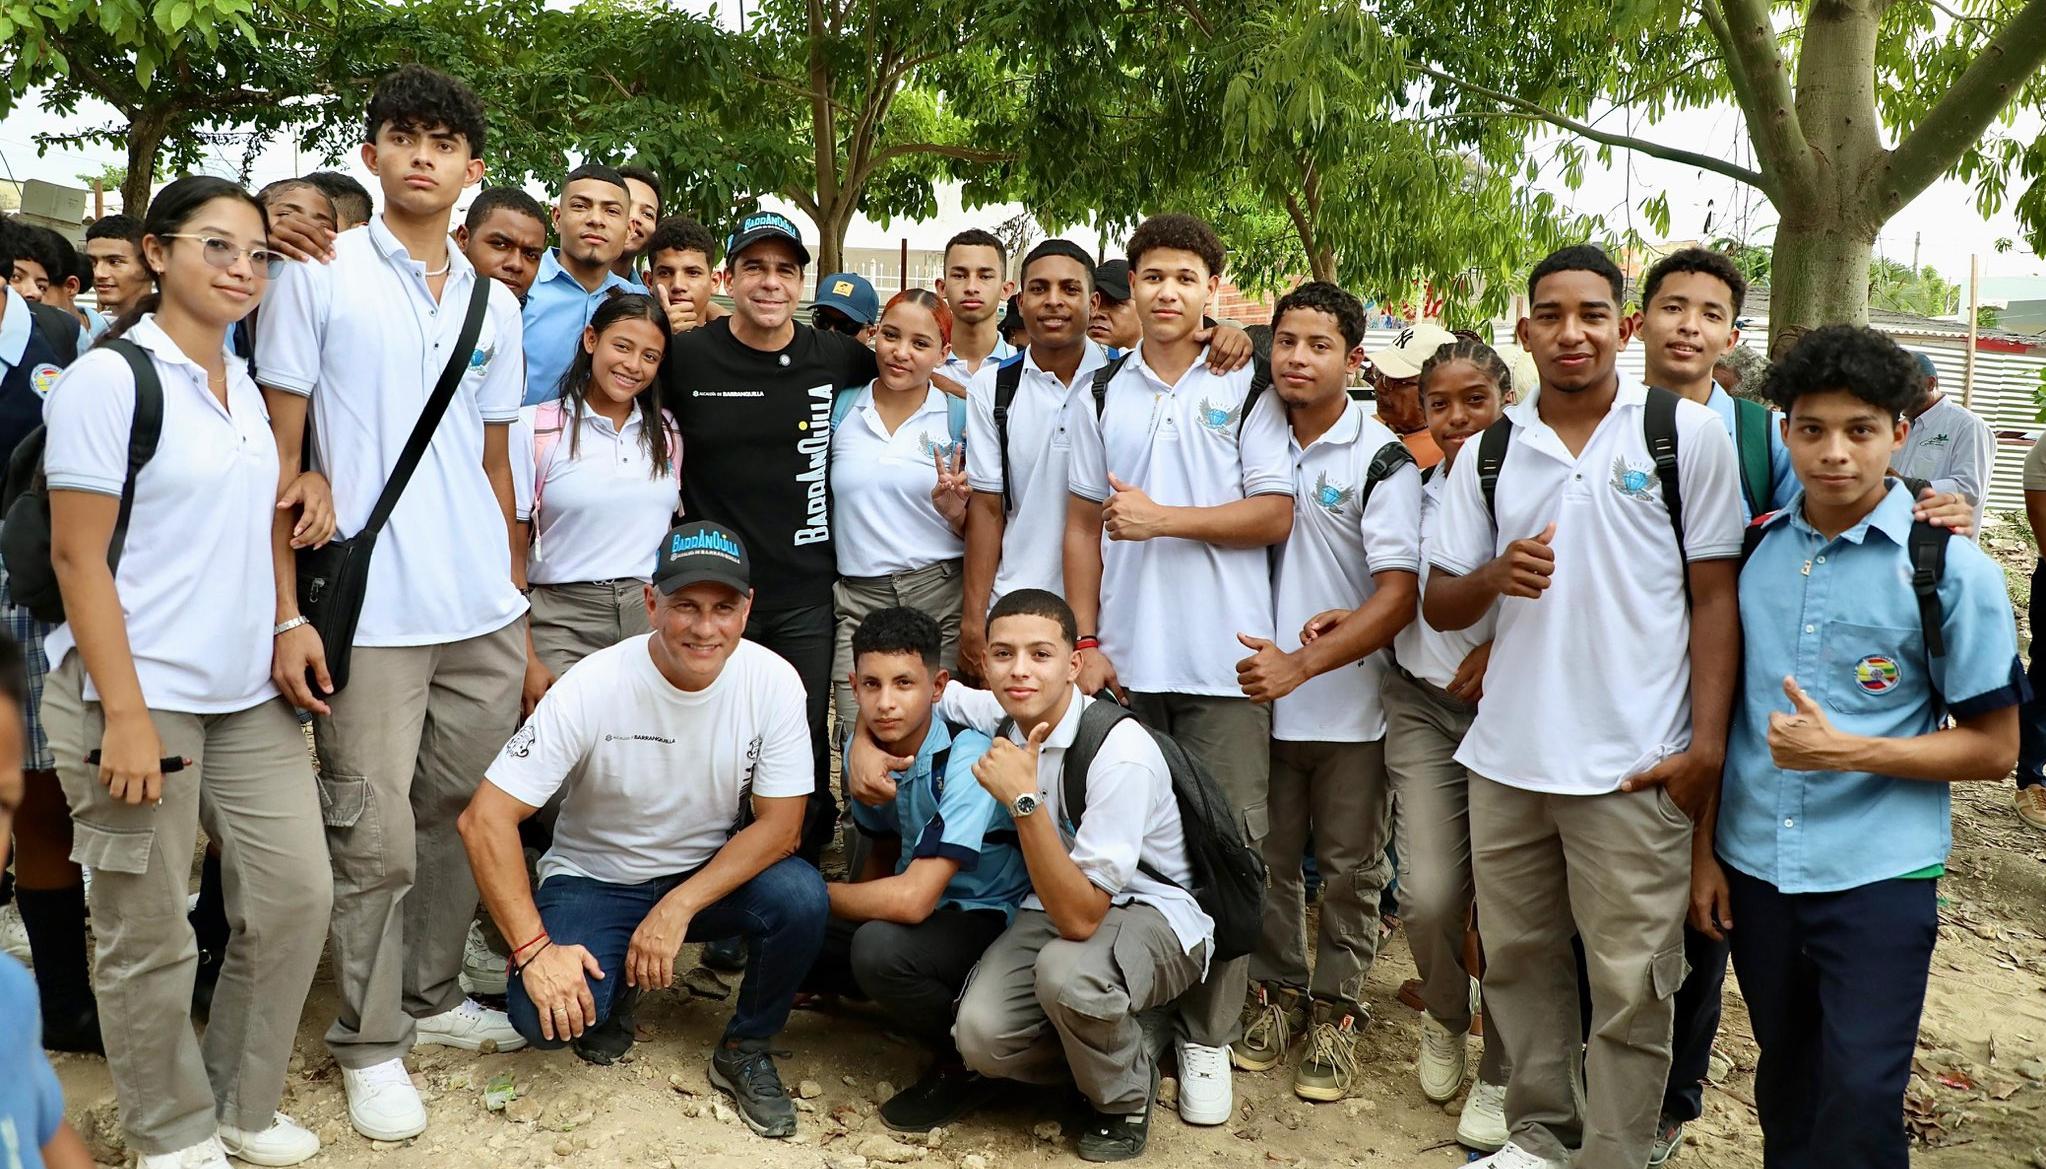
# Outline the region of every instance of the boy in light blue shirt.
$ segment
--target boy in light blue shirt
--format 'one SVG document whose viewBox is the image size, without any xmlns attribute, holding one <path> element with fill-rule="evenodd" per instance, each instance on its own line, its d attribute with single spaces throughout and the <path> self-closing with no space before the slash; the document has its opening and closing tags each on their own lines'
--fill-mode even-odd
<svg viewBox="0 0 2046 1169">
<path fill-rule="evenodd" d="M 1735 707 L 1716 819 L 1716 859 L 1700 856 L 1693 875 L 1692 925 L 1731 940 L 1733 960 L 1761 1050 L 1755 1095 L 1769 1164 L 1905 1169 L 1909 1150 L 1901 1113 L 1938 925 L 1936 884 L 1950 845 L 1950 783 L 2003 778 L 2015 763 L 2019 703 L 2028 695 L 2002 572 L 1974 543 L 1925 528 L 1915 537 L 1911 491 L 1886 473 L 1910 426 L 1902 414 L 1919 393 L 1912 358 L 1873 330 L 1841 325 L 1815 330 L 1771 370 L 1765 392 L 1785 414 L 1784 436 L 1803 490 L 1786 508 L 1757 522 L 1741 578 L 1742 698 Z M 1934 601 L 1923 610 L 1913 586 L 1913 541 L 1929 537 L 1945 545 Z"/>
<path fill-rule="evenodd" d="M 933 708 L 950 677 L 938 663 L 943 634 L 933 618 L 918 609 L 892 606 L 867 615 L 853 635 L 852 689 L 860 710 L 859 726 L 892 755 L 893 794 L 878 804 L 851 803 L 853 822 L 872 845 L 852 881 L 826 884 L 832 914 L 822 952 L 804 985 L 806 991 L 854 994 L 870 999 L 885 1012 L 890 1026 L 928 1046 L 935 1058 L 920 1079 L 881 1104 L 882 1121 L 895 1131 L 922 1132 L 949 1122 L 989 1098 L 992 1083 L 966 1069 L 951 1036 L 955 1002 L 982 953 L 1004 931 L 1031 885 L 1010 815 L 976 780 L 972 768 L 991 745 L 988 735 L 935 718 Z"/>
</svg>

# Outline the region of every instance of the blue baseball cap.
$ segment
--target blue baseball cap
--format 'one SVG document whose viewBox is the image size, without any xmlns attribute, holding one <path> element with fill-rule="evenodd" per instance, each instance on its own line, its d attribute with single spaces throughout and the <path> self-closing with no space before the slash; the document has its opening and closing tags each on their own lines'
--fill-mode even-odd
<svg viewBox="0 0 2046 1169">
<path fill-rule="evenodd" d="M 1937 378 L 1938 370 L 1932 358 L 1924 352 L 1916 352 L 1914 355 L 1920 374 L 1925 377 L 1932 378 Z"/>
<path fill-rule="evenodd" d="M 818 283 L 816 298 L 812 305 L 832 307 L 863 327 L 876 323 L 880 309 L 878 295 L 869 281 L 855 273 L 838 273 L 821 278 Z"/>
<path fill-rule="evenodd" d="M 811 258 L 796 226 L 788 217 L 771 211 L 762 211 L 746 216 L 728 238 L 725 249 L 726 261 L 728 267 L 743 250 L 760 242 L 772 239 L 784 240 L 792 244 L 801 263 L 807 265 Z"/>
</svg>

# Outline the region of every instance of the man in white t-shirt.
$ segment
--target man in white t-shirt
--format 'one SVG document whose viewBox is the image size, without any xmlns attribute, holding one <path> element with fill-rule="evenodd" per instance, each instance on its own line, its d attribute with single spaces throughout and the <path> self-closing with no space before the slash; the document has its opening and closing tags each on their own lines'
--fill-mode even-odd
<svg viewBox="0 0 2046 1169">
<path fill-rule="evenodd" d="M 1308 1039 L 1293 1080 L 1294 1092 L 1306 1100 L 1333 1101 L 1346 1096 L 1358 1070 L 1357 1032 L 1368 1019 L 1362 989 L 1378 948 L 1378 897 L 1392 874 L 1385 858 L 1391 815 L 1380 686 L 1392 640 L 1414 615 L 1418 592 L 1420 476 L 1401 438 L 1349 397 L 1346 384 L 1361 362 L 1365 312 L 1357 298 L 1327 282 L 1308 282 L 1280 299 L 1273 317 L 1272 372 L 1289 423 L 1295 494 L 1292 532 L 1275 557 L 1273 580 L 1276 636 L 1240 638 L 1254 652 L 1237 666 L 1244 695 L 1272 706 L 1268 834 L 1262 847 L 1271 882 L 1243 1014 L 1244 1034 L 1230 1048 L 1236 1066 L 1263 1071 L 1283 1064 L 1293 1038 Z M 1301 857 L 1311 837 L 1323 891 L 1310 981 Z M 1332 610 L 1353 611 L 1330 631 L 1302 645 L 1302 630 L 1318 615 Z"/>
<path fill-rule="evenodd" d="M 959 999 L 953 1036 L 964 1063 L 980 1075 L 1043 1085 L 1074 1083 L 1095 1112 L 1078 1141 L 1078 1156 L 1089 1161 L 1127 1160 L 1144 1152 L 1160 1075 L 1138 1015 L 1172 1001 L 1201 980 L 1212 947 L 1213 923 L 1187 888 L 1193 878 L 1177 799 L 1163 755 L 1146 729 L 1111 705 L 1089 698 L 1074 685 L 1080 669 L 1073 613 L 1063 600 L 1044 590 L 1020 589 L 999 600 L 987 618 L 987 667 L 993 693 L 949 684 L 937 708 L 941 717 L 993 736 L 993 744 L 972 768 L 977 781 L 1012 818 L 1032 889 L 1012 923 L 983 954 Z M 854 738 L 848 763 L 855 791 L 885 792 L 890 758 L 864 730 Z M 1095 747 L 1084 770 L 1084 806 L 1068 807 L 1064 799 L 1068 758 Z"/>
<path fill-rule="evenodd" d="M 1071 449 L 1065 565 L 1066 594 L 1079 622 L 1083 693 L 1095 693 L 1104 685 L 1127 687 L 1131 707 L 1148 725 L 1172 735 L 1203 763 L 1241 813 L 1245 842 L 1257 847 L 1266 835 L 1272 709 L 1245 697 L 1238 683 L 1239 635 L 1270 640 L 1275 634 L 1268 546 L 1283 541 L 1292 529 L 1294 485 L 1284 408 L 1254 367 L 1219 375 L 1208 365 L 1198 336 L 1204 308 L 1219 286 L 1224 249 L 1211 227 L 1190 215 L 1160 215 L 1143 222 L 1127 242 L 1135 298 L 1146 332 L 1138 347 L 1121 360 L 1101 400 L 1077 391 L 1067 411 Z M 1204 984 L 1181 1004 L 1179 1115 L 1190 1124 L 1221 1125 L 1234 1111 L 1228 1047 L 1239 1036 L 1249 959 L 1217 963 Z"/>
<path fill-rule="evenodd" d="M 1483 1164 L 1499 1169 L 1570 1165 L 1583 1169 L 1638 1169 L 1648 1161 L 1671 1058 L 1673 998 L 1686 973 L 1682 928 L 1689 899 L 1693 823 L 1708 812 L 1723 762 L 1740 649 L 1736 588 L 1741 537 L 1738 469 L 1731 437 L 1708 407 L 1619 377 L 1614 359 L 1633 331 L 1621 312 L 1622 275 L 1602 250 L 1586 245 L 1559 250 L 1534 267 L 1518 339 L 1540 369 L 1540 391 L 1466 448 L 1451 472 L 1423 606 L 1434 629 L 1463 629 L 1497 608 L 1496 632 L 1477 715 L 1455 758 L 1470 771 L 1471 848 L 1488 961 L 1483 990 L 1511 1066 L 1505 1109 L 1512 1140 Z M 1572 934 L 1583 937 L 1593 1013 L 1579 1099 L 1581 1030 Z"/>
<path fill-rule="evenodd" d="M 794 855 L 814 779 L 802 685 L 792 665 L 742 636 L 751 605 L 749 566 L 743 545 L 723 526 L 694 521 L 663 538 L 644 597 L 654 631 L 592 654 L 567 671 L 499 754 L 461 819 L 461 831 L 489 911 L 512 948 L 508 1012 L 522 1037 L 546 1050 L 572 1043 L 585 1060 L 609 1065 L 633 1045 L 632 1007 L 642 992 L 669 987 L 683 942 L 742 937 L 747 957 L 735 1013 L 711 1058 L 710 1082 L 732 1095 L 746 1124 L 762 1136 L 790 1137 L 797 1122 L 768 1048 L 786 1022 L 795 991 L 821 947 L 830 905 L 819 873 Z M 551 846 L 538 863 L 538 893 L 529 886 L 517 826 L 559 792 L 564 794 Z"/>
<path fill-rule="evenodd" d="M 383 209 L 363 229 L 336 236 L 331 261 L 290 263 L 268 291 L 256 323 L 257 372 L 286 475 L 297 472 L 312 416 L 313 463 L 330 477 L 339 532 L 360 535 L 444 369 L 458 369 L 457 388 L 375 545 L 352 647 L 327 646 L 299 611 L 293 523 L 281 512 L 275 537 L 276 609 L 274 678 L 296 707 L 313 710 L 320 790 L 335 888 L 330 944 L 340 1011 L 325 1039 L 342 1071 L 352 1125 L 371 1140 L 403 1140 L 423 1132 L 429 1117 L 401 1061 L 414 1044 L 506 1049 L 522 1043 L 503 1015 L 466 998 L 458 981 L 477 892 L 454 824 L 484 765 L 514 728 L 524 661 L 524 599 L 512 582 L 509 435 L 522 385 L 522 328 L 512 291 L 476 271 L 448 235 L 453 204 L 483 173 L 485 110 L 466 84 L 419 65 L 407 65 L 383 80 L 369 102 L 363 160 L 382 185 Z M 487 297 L 480 330 L 465 353 L 457 350 L 473 295 Z M 328 661 L 346 648 L 349 684 L 332 693 Z"/>
</svg>

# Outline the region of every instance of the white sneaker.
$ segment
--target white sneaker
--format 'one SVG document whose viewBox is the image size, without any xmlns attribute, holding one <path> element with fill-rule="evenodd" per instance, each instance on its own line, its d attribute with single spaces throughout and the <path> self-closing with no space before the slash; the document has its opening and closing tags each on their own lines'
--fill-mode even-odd
<svg viewBox="0 0 2046 1169">
<path fill-rule="evenodd" d="M 144 1154 L 139 1157 L 138 1169 L 229 1169 L 221 1143 L 216 1137 L 209 1137 L 200 1143 L 167 1154 Z"/>
<path fill-rule="evenodd" d="M 427 1112 L 401 1059 L 394 1059 L 362 1069 L 342 1068 L 350 1122 L 359 1133 L 372 1140 L 401 1141 L 419 1135 L 427 1125 Z"/>
<path fill-rule="evenodd" d="M 32 956 L 26 928 L 18 906 L 12 902 L 0 907 L 0 949 L 24 965 L 33 967 Z"/>
<path fill-rule="evenodd" d="M 415 1046 L 438 1045 L 483 1052 L 507 1052 L 526 1047 L 527 1041 L 511 1025 L 505 1012 L 491 1010 L 466 997 L 458 1006 L 437 1015 L 416 1020 Z"/>
<path fill-rule="evenodd" d="M 1225 1124 L 1233 1114 L 1233 1085 L 1228 1047 L 1210 1047 L 1182 1041 L 1178 1046 L 1180 1081 L 1178 1108 L 1182 1121 L 1192 1125 L 1211 1126 Z"/>
<path fill-rule="evenodd" d="M 1453 1032 L 1423 1011 L 1417 1070 L 1420 1085 L 1425 1097 L 1433 1103 L 1442 1104 L 1454 1098 L 1460 1089 L 1467 1069 L 1468 1054 L 1465 1034 Z"/>
<path fill-rule="evenodd" d="M 1492 1154 L 1468 1165 L 1466 1169 L 1560 1169 L 1557 1165 L 1514 1144 L 1508 1143 Z"/>
<path fill-rule="evenodd" d="M 507 958 L 494 952 L 486 941 L 480 924 L 472 921 L 465 942 L 462 969 L 458 980 L 465 994 L 501 996 L 508 992 Z"/>
<path fill-rule="evenodd" d="M 1484 1151 L 1500 1150 L 1506 1146 L 1510 1135 L 1504 1113 L 1505 1087 L 1475 1080 L 1463 1107 L 1456 1134 L 1458 1142 L 1467 1147 Z"/>
<path fill-rule="evenodd" d="M 228 1154 L 248 1163 L 261 1166 L 292 1166 L 317 1155 L 322 1146 L 317 1136 L 281 1113 L 275 1113 L 269 1127 L 254 1133 L 223 1124 L 219 1130 L 220 1143 Z"/>
</svg>

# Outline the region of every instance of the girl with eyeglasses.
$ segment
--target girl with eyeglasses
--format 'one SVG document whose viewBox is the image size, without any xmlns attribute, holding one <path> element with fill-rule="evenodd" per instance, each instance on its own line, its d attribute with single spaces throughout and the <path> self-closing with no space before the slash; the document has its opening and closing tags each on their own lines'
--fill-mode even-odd
<svg viewBox="0 0 2046 1169">
<path fill-rule="evenodd" d="M 284 485 L 262 394 L 227 346 L 228 331 L 257 305 L 284 260 L 268 248 L 264 207 L 234 183 L 201 175 L 170 183 L 148 208 L 141 253 L 159 287 L 53 385 L 44 407 L 53 560 L 67 618 L 46 640 L 52 669 L 43 706 L 62 785 L 74 820 L 74 858 L 95 870 L 90 896 L 98 948 L 93 981 L 106 1016 L 105 1045 L 124 1127 L 144 1169 L 225 1167 L 227 1153 L 264 1165 L 293 1165 L 319 1152 L 319 1139 L 277 1111 L 299 1015 L 322 950 L 333 895 L 321 813 L 306 741 L 272 680 L 272 520 Z M 200 826 L 221 848 L 230 936 L 204 1041 L 193 1032 L 189 1000 L 199 953 L 185 911 L 195 841 Z M 135 476 L 125 527 L 120 526 L 140 368 L 152 371 L 161 395 L 161 429 L 153 454 Z"/>
</svg>

